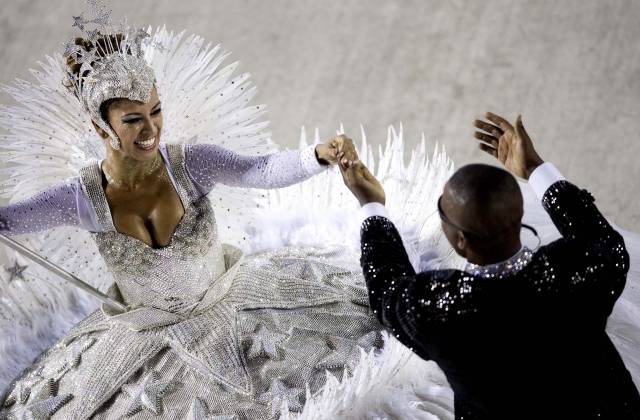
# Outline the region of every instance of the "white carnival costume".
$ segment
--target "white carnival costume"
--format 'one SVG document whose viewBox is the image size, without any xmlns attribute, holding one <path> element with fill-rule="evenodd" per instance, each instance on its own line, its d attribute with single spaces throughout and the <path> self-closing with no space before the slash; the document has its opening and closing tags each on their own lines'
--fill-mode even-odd
<svg viewBox="0 0 640 420">
<path fill-rule="evenodd" d="M 0 158 L 11 165 L 2 169 L 0 191 L 14 203 L 0 212 L 10 233 L 47 232 L 20 236 L 21 241 L 127 305 L 129 310 L 119 313 L 60 282 L 53 275 L 14 256 L 8 279 L 0 282 L 0 348 L 4 357 L 0 373 L 0 393 L 7 393 L 0 418 L 155 418 L 244 418 L 357 419 L 362 418 L 453 419 L 453 395 L 436 365 L 420 360 L 383 332 L 370 312 L 358 262 L 357 209 L 337 173 L 325 173 L 286 189 L 264 192 L 236 187 L 269 188 L 288 186 L 322 172 L 310 147 L 258 157 L 275 149 L 259 120 L 265 107 L 248 104 L 255 93 L 246 74 L 232 77 L 236 64 L 220 68 L 225 55 L 203 44 L 202 38 L 158 30 L 149 39 L 134 31 L 107 71 L 119 79 L 122 73 L 139 76 L 137 98 L 144 101 L 154 80 L 164 104 L 166 144 L 160 148 L 167 173 L 186 211 L 168 246 L 156 249 L 115 230 L 102 184 L 102 173 L 98 162 L 104 156 L 87 114 L 101 122 L 94 106 L 118 92 L 92 91 L 76 86 L 86 108 L 60 83 L 66 73 L 61 56 L 50 58 L 35 75 L 38 84 L 21 81 L 7 89 L 22 105 L 0 111 L 0 125 L 9 132 L 0 143 Z M 434 201 L 453 168 L 442 151 L 428 159 L 424 142 L 404 166 L 402 134 L 390 129 L 388 144 L 377 165 L 363 137 L 361 157 L 386 186 L 390 212 L 414 252 L 414 264 L 423 268 L 458 264 L 441 235 Z M 632 260 L 628 287 L 611 319 L 610 332 L 637 384 L 640 371 L 638 317 L 638 235 L 625 235 Z M 556 235 L 542 208 L 529 199 L 527 221 L 541 230 L 546 243 Z M 75 18 L 77 27 L 106 26 L 109 14 L 99 7 L 96 19 Z M 66 54 L 78 54 L 70 44 Z"/>
</svg>

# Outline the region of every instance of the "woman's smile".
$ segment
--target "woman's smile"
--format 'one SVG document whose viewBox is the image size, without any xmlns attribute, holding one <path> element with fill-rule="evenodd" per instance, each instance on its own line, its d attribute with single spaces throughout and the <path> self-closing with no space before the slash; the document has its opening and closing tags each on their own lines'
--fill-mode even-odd
<svg viewBox="0 0 640 420">
<path fill-rule="evenodd" d="M 154 149 L 156 145 L 157 136 L 155 136 L 148 139 L 144 140 L 135 141 L 134 144 L 137 148 L 144 151 L 148 151 Z"/>
</svg>

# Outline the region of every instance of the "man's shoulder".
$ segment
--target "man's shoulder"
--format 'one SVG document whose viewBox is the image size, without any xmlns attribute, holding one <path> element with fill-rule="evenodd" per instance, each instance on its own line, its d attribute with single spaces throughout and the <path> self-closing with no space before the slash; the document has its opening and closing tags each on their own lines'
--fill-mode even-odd
<svg viewBox="0 0 640 420">
<path fill-rule="evenodd" d="M 565 237 L 561 237 L 545 245 L 539 247 L 534 253 L 530 265 L 541 268 L 557 270 L 562 267 L 569 267 L 578 264 L 582 264 L 597 256 L 589 254 L 589 245 L 584 241 Z"/>
<path fill-rule="evenodd" d="M 600 293 L 603 288 L 614 290 L 621 290 L 624 286 L 625 275 L 614 267 L 612 262 L 605 253 L 600 253 L 583 241 L 576 239 L 560 238 L 540 248 L 533 256 L 532 260 L 522 272 L 522 276 L 528 281 L 522 283 L 542 295 L 549 293 L 555 295 L 591 293 Z"/>
</svg>

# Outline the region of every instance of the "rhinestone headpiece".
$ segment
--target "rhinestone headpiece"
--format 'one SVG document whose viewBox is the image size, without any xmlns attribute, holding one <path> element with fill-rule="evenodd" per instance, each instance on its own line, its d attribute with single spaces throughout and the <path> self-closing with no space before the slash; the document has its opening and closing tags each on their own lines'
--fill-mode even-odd
<svg viewBox="0 0 640 420">
<path fill-rule="evenodd" d="M 117 27 L 112 24 L 110 19 L 111 11 L 106 8 L 100 0 L 87 0 L 93 17 L 86 18 L 82 15 L 73 17 L 73 26 L 78 28 L 93 47 L 90 52 L 76 43 L 75 39 L 65 44 L 64 57 L 71 58 L 77 63 L 81 65 L 79 74 L 68 73 L 65 85 L 73 88 L 82 105 L 96 124 L 111 136 L 111 146 L 116 150 L 120 148 L 120 140 L 107 121 L 103 120 L 100 110 L 101 105 L 109 99 L 124 98 L 134 101 L 147 102 L 150 98 L 155 81 L 155 74 L 144 58 L 143 44 L 151 36 L 143 29 L 131 29 L 122 24 Z"/>
</svg>

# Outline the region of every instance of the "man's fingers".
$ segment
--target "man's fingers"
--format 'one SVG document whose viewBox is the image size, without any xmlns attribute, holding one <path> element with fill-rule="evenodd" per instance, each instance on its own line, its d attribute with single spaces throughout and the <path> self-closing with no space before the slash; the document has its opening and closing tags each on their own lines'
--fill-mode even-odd
<svg viewBox="0 0 640 420">
<path fill-rule="evenodd" d="M 339 167 L 342 172 L 349 175 L 350 179 L 352 179 L 356 176 L 361 176 L 361 168 L 356 164 L 360 161 L 352 161 L 348 159 L 344 158 L 339 161 Z"/>
<path fill-rule="evenodd" d="M 351 179 L 355 182 L 364 180 L 368 180 L 368 176 L 370 174 L 366 166 L 359 160 L 349 161 L 347 165 L 349 166 L 347 170 L 351 172 Z"/>
<path fill-rule="evenodd" d="M 351 178 L 359 177 L 364 178 L 368 170 L 364 164 L 359 160 L 351 160 L 344 158 L 340 160 L 340 161 L 338 166 L 343 173 L 348 174 Z"/>
<path fill-rule="evenodd" d="M 339 135 L 334 139 L 335 143 L 335 147 L 337 148 L 338 152 L 342 152 L 345 149 L 350 148 L 348 147 L 353 145 L 353 143 L 351 139 L 342 133 L 341 135 Z"/>
<path fill-rule="evenodd" d="M 513 131 L 514 129 L 512 125 L 505 119 L 497 115 L 487 111 L 485 115 L 487 119 L 488 119 L 492 122 L 497 125 L 504 131 Z"/>
<path fill-rule="evenodd" d="M 351 168 L 344 166 L 342 163 L 338 165 L 344 182 L 347 187 L 351 186 L 353 182 L 353 174 Z"/>
<path fill-rule="evenodd" d="M 363 176 L 363 168 L 364 166 L 361 161 L 357 160 L 350 160 L 348 163 L 349 170 L 353 171 L 354 176 L 354 180 L 356 176 L 362 178 Z"/>
<path fill-rule="evenodd" d="M 484 143 L 480 143 L 479 146 L 480 149 L 485 152 L 497 158 L 498 157 L 498 153 L 497 149 L 490 146 Z"/>
<path fill-rule="evenodd" d="M 347 158 L 341 157 L 338 162 L 338 167 L 339 165 L 340 169 L 345 171 L 349 169 L 350 167 L 349 161 Z"/>
<path fill-rule="evenodd" d="M 474 126 L 498 138 L 505 132 L 500 128 L 494 125 L 481 120 L 475 120 L 474 122 Z"/>
<path fill-rule="evenodd" d="M 495 148 L 497 148 L 499 144 L 499 140 L 495 137 L 481 132 L 475 132 L 474 135 L 475 138 L 489 144 L 490 145 Z"/>
<path fill-rule="evenodd" d="M 516 122 L 516 134 L 521 138 L 524 140 L 528 140 L 530 139 L 523 125 L 521 115 L 518 115 Z"/>
<path fill-rule="evenodd" d="M 382 186 L 378 179 L 372 174 L 366 166 L 362 165 L 362 172 L 364 180 L 371 186 L 375 188 L 379 188 L 382 189 Z"/>
<path fill-rule="evenodd" d="M 373 177 L 366 166 L 360 161 L 359 160 L 355 162 L 354 161 L 354 166 L 358 167 L 357 168 L 357 172 L 361 175 L 363 179 L 368 180 L 369 180 Z"/>
<path fill-rule="evenodd" d="M 342 153 L 342 157 L 351 161 L 355 161 L 358 160 L 358 155 L 354 148 L 353 147 L 345 146 L 343 149 Z"/>
<path fill-rule="evenodd" d="M 358 155 L 355 146 L 353 142 L 350 138 L 347 138 L 343 141 L 341 151 L 344 152 L 346 157 L 351 160 L 356 160 L 358 159 Z"/>
</svg>

